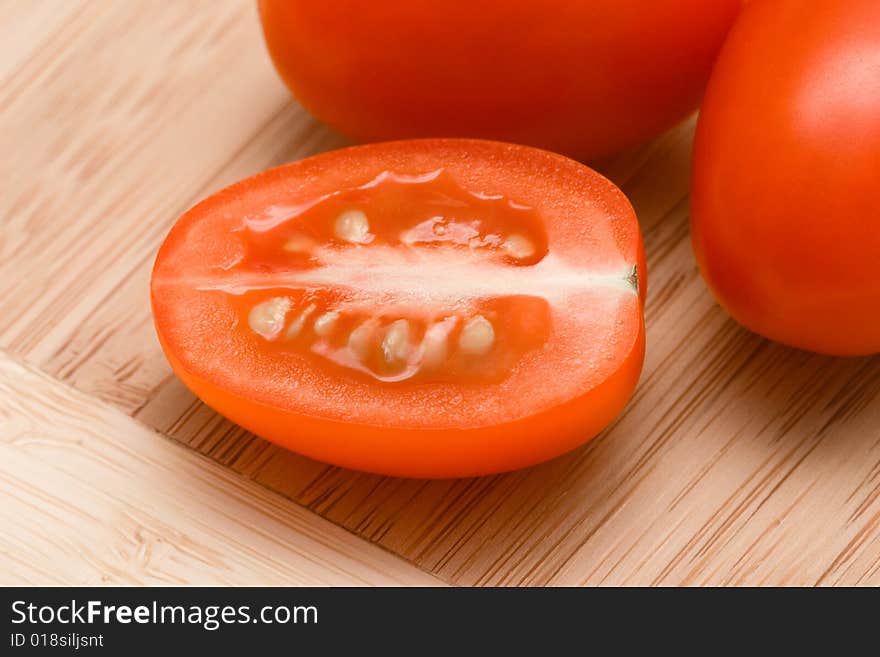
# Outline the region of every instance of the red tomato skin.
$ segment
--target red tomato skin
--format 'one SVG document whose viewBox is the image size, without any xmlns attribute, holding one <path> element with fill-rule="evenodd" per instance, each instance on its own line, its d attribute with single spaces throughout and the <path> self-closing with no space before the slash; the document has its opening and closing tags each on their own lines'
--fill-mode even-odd
<svg viewBox="0 0 880 657">
<path fill-rule="evenodd" d="M 477 137 L 537 146 L 583 160 L 601 157 L 655 136 L 684 118 L 697 106 L 721 44 L 741 6 L 741 0 L 595 0 L 585 2 L 512 0 L 471 3 L 439 3 L 427 0 L 387 0 L 380 2 L 289 0 L 260 0 L 259 8 L 269 52 L 281 76 L 298 100 L 315 116 L 358 142 L 421 137 Z"/>
<path fill-rule="evenodd" d="M 693 168 L 691 236 L 700 270 L 720 304 L 740 323 L 763 336 L 799 348 L 832 355 L 860 355 L 880 352 L 880 47 L 880 3 L 875 0 L 768 0 L 750 4 L 732 31 L 713 73 L 698 123 Z"/>
</svg>

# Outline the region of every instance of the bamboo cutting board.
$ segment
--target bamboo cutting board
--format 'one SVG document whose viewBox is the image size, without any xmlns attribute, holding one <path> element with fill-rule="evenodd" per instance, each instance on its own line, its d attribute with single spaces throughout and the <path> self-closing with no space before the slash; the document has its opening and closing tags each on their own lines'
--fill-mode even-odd
<svg viewBox="0 0 880 657">
<path fill-rule="evenodd" d="M 451 482 L 393 479 L 338 469 L 284 451 L 235 427 L 197 401 L 170 372 L 153 333 L 148 298 L 149 272 L 157 247 L 175 219 L 199 199 L 241 177 L 345 143 L 309 117 L 279 83 L 263 50 L 254 3 L 230 0 L 116 1 L 11 0 L 0 4 L 0 516 L 0 581 L 46 583 L 128 582 L 550 585 L 615 584 L 880 584 L 880 358 L 834 359 L 810 355 L 767 342 L 739 328 L 716 306 L 695 269 L 688 237 L 688 181 L 693 119 L 647 145 L 598 166 L 627 192 L 639 215 L 649 256 L 648 356 L 639 389 L 618 421 L 590 444 L 548 464 L 504 475 Z"/>
</svg>

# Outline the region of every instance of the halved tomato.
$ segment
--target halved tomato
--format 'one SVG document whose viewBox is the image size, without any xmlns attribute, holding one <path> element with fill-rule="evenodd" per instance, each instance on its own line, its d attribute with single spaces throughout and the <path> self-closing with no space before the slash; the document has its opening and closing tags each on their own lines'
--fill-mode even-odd
<svg viewBox="0 0 880 657">
<path fill-rule="evenodd" d="M 645 267 L 639 227 L 630 204 L 613 184 L 578 162 L 533 148 L 475 140 L 416 140 L 355 147 L 327 153 L 269 171 L 229 187 L 192 208 L 175 225 L 158 253 L 151 288 L 156 329 L 168 359 L 182 380 L 211 407 L 259 435 L 311 457 L 350 468 L 403 476 L 444 477 L 486 474 L 526 466 L 568 451 L 595 435 L 619 413 L 635 388 L 643 362 Z"/>
</svg>

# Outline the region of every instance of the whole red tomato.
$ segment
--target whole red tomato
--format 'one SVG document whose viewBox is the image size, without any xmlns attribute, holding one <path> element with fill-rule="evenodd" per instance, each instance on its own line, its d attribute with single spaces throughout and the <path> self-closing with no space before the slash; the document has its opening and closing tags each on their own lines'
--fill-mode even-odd
<svg viewBox="0 0 880 657">
<path fill-rule="evenodd" d="M 692 237 L 700 270 L 719 301 L 739 322 L 761 335 L 801 348 L 840 356 L 880 352 L 880 72 L 880 0 L 764 0 L 749 4 L 731 33 L 710 82 L 698 124 L 693 172 Z"/>
<path fill-rule="evenodd" d="M 369 141 L 429 136 L 479 137 L 534 145 L 585 159 L 602 156 L 651 137 L 674 125 L 697 106 L 718 51 L 738 11 L 742 0 L 492 0 L 481 2 L 417 0 L 352 1 L 260 0 L 259 8 L 268 47 L 279 73 L 298 99 L 312 114 L 355 140 Z"/>
</svg>

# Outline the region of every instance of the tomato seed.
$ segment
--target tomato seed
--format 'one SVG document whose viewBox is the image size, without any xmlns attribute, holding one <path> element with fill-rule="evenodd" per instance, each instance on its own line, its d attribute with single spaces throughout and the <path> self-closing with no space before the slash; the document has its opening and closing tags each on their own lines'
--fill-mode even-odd
<svg viewBox="0 0 880 657">
<path fill-rule="evenodd" d="M 385 362 L 389 365 L 395 365 L 405 362 L 409 354 L 409 337 L 410 329 L 408 320 L 403 319 L 394 321 L 389 327 L 382 342 L 382 351 Z"/>
<path fill-rule="evenodd" d="M 356 244 L 361 244 L 368 243 L 372 237 L 369 232 L 369 222 L 365 213 L 359 210 L 348 210 L 339 215 L 335 221 L 334 230 L 337 237 L 345 241 Z"/>
<path fill-rule="evenodd" d="M 495 339 L 495 333 L 492 325 L 484 316 L 478 315 L 465 322 L 458 340 L 458 345 L 462 352 L 473 355 L 484 355 L 490 351 Z"/>
<path fill-rule="evenodd" d="M 289 325 L 286 333 L 286 337 L 288 340 L 296 338 L 301 332 L 309 316 L 316 310 L 316 304 L 310 304 L 307 308 L 300 313 Z"/>
<path fill-rule="evenodd" d="M 348 346 L 351 352 L 361 361 L 365 361 L 369 358 L 377 323 L 375 319 L 370 319 L 359 325 L 350 333 L 348 341 Z"/>
<path fill-rule="evenodd" d="M 311 253 L 317 245 L 315 241 L 306 236 L 301 235 L 292 237 L 283 245 L 284 251 L 294 254 L 302 255 Z"/>
<path fill-rule="evenodd" d="M 332 333 L 340 316 L 338 312 L 334 311 L 325 313 L 316 318 L 313 327 L 315 334 L 320 337 L 327 337 Z"/>
<path fill-rule="evenodd" d="M 248 317 L 248 324 L 252 330 L 268 340 L 274 339 L 283 328 L 286 316 L 291 307 L 290 299 L 283 297 L 275 297 L 254 306 L 251 310 Z"/>
<path fill-rule="evenodd" d="M 455 319 L 450 318 L 441 322 L 434 324 L 427 329 L 422 341 L 422 367 L 430 369 L 435 369 L 444 363 L 446 359 L 448 350 L 448 336 L 455 323 Z"/>
<path fill-rule="evenodd" d="M 532 241 L 520 234 L 512 234 L 503 242 L 502 247 L 508 255 L 518 260 L 522 260 L 534 256 L 536 249 Z"/>
</svg>

